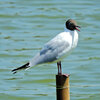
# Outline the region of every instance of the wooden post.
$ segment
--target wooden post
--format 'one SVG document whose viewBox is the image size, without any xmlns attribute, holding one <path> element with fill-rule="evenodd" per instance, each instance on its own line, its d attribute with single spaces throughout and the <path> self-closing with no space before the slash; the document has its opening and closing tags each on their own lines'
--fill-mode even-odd
<svg viewBox="0 0 100 100">
<path fill-rule="evenodd" d="M 69 75 L 63 74 L 59 75 L 56 75 L 56 92 L 57 98 L 56 96 L 57 100 L 70 100 L 69 86 Z"/>
</svg>

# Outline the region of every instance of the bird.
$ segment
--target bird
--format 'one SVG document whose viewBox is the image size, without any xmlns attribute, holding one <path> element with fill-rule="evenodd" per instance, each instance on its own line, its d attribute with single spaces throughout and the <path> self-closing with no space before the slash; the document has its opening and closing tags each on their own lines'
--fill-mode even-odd
<svg viewBox="0 0 100 100">
<path fill-rule="evenodd" d="M 45 44 L 41 50 L 40 51 L 40 52 L 35 55 L 29 62 L 25 64 L 20 67 L 16 68 L 12 70 L 13 74 L 17 73 L 17 71 L 24 69 L 30 69 L 28 68 L 41 64 L 46 63 L 50 64 L 48 63 L 57 63 L 58 73 L 58 75 L 62 75 L 62 68 L 61 63 L 62 59 L 63 59 L 69 55 L 77 45 L 78 43 L 78 32 L 76 31 L 80 31 L 80 29 L 81 27 L 77 25 L 76 21 L 72 19 L 68 19 L 65 23 L 65 30 L 62 32 L 61 32 L 55 36 L 55 37 Z"/>
</svg>

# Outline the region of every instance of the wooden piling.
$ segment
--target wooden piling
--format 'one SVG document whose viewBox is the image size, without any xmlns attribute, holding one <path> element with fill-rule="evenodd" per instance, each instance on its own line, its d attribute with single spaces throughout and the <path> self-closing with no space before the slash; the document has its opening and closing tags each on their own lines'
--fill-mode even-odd
<svg viewBox="0 0 100 100">
<path fill-rule="evenodd" d="M 55 100 L 70 100 L 70 96 L 69 87 L 69 75 L 61 74 L 63 75 L 56 75 L 56 97 L 57 99 Z"/>
</svg>

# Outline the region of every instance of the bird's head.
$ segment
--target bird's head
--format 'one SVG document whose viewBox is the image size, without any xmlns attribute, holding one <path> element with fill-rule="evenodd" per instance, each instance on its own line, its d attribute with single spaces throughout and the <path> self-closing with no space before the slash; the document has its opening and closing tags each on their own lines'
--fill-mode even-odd
<svg viewBox="0 0 100 100">
<path fill-rule="evenodd" d="M 80 26 L 78 26 L 75 20 L 70 19 L 66 21 L 66 28 L 72 31 L 76 30 L 81 31 L 79 30 Z"/>
</svg>

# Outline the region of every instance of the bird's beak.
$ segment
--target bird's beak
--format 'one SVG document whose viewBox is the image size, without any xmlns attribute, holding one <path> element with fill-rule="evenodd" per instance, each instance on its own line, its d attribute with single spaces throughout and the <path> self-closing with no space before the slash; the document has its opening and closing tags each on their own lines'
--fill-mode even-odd
<svg viewBox="0 0 100 100">
<path fill-rule="evenodd" d="M 82 28 L 80 26 L 76 26 L 75 29 L 79 31 L 81 30 L 78 28 Z"/>
</svg>

